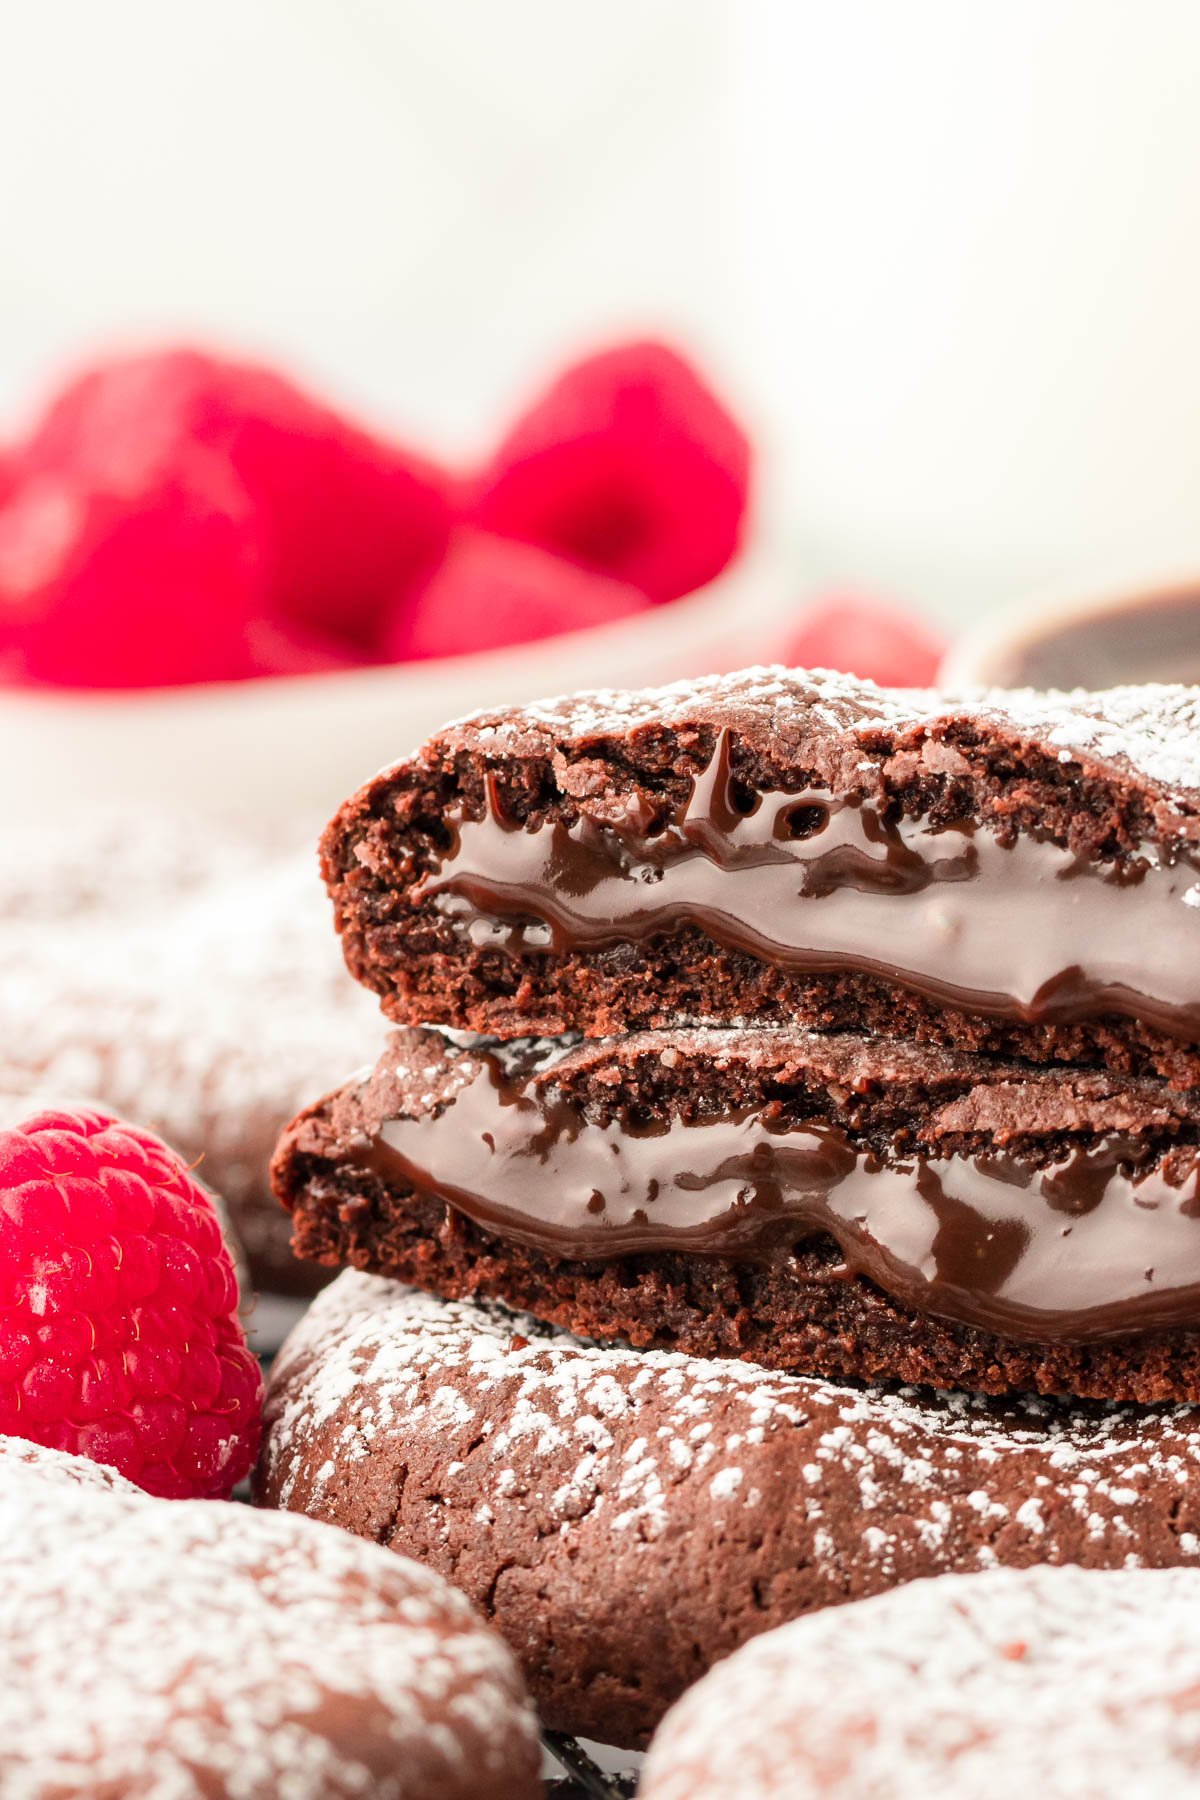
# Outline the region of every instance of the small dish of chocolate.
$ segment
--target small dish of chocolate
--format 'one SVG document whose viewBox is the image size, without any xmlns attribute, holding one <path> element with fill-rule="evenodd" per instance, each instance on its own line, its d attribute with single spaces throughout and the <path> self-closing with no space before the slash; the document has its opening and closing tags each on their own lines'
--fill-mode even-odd
<svg viewBox="0 0 1200 1800">
<path fill-rule="evenodd" d="M 952 687 L 975 685 L 1010 688 L 1102 690 L 1116 685 L 1141 682 L 1200 683 L 1200 576 L 1106 591 L 1063 602 L 1048 602 L 1044 595 L 976 628 L 953 646 L 939 672 L 942 684 Z"/>
</svg>

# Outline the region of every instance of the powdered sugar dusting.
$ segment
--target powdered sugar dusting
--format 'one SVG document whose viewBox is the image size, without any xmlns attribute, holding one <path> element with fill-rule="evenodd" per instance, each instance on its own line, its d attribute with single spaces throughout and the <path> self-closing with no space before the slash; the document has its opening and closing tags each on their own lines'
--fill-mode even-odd
<svg viewBox="0 0 1200 1800">
<path fill-rule="evenodd" d="M 1122 765 L 1140 772 L 1165 788 L 1194 792 L 1200 789 L 1200 689 L 1183 685 L 1147 684 L 1117 687 L 1101 693 L 1022 690 L 983 693 L 978 702 L 980 709 L 1014 724 L 1022 731 L 1041 737 L 1068 756 L 1084 755 L 1099 762 Z"/>
<path fill-rule="evenodd" d="M 76 1487 L 83 1486 L 109 1495 L 126 1496 L 134 1500 L 147 1498 L 143 1491 L 112 1468 L 91 1461 L 81 1456 L 44 1447 L 20 1438 L 0 1436 L 0 1485 L 11 1476 L 34 1472 L 46 1479 Z"/>
<path fill-rule="evenodd" d="M 274 856 L 244 844 L 235 850 L 206 829 L 127 819 L 123 838 L 105 818 L 11 844 L 0 872 L 0 1091 L 40 1091 L 94 1100 L 162 1133 L 228 1201 L 249 1252 L 286 1247 L 288 1223 L 265 1191 L 266 1167 L 278 1132 L 291 1115 L 374 1051 L 380 1031 L 374 1002 L 347 979 L 311 853 Z"/>
<path fill-rule="evenodd" d="M 367 1795 L 406 1800 L 512 1800 L 537 1793 L 535 1727 L 510 1656 L 461 1599 L 429 1571 L 313 1522 L 219 1503 L 156 1501 L 91 1464 L 0 1439 L 0 1567 L 8 1628 L 0 1636 L 0 1711 L 6 1800 L 119 1793 L 168 1800 L 220 1794 L 248 1800 L 321 1800 Z"/>
<path fill-rule="evenodd" d="M 497 1517 L 514 1492 L 546 1512 L 548 1533 L 583 1515 L 644 1546 L 668 1531 L 681 1492 L 705 1490 L 704 1506 L 769 1509 L 763 1485 L 785 1468 L 812 1539 L 813 1579 L 841 1599 L 838 1563 L 852 1557 L 861 1592 L 927 1571 L 930 1556 L 961 1569 L 1040 1555 L 1050 1506 L 1062 1557 L 1091 1541 L 1104 1543 L 1107 1561 L 1140 1560 L 1147 1529 L 1172 1507 L 1184 1532 L 1199 1509 L 1200 1417 L 1193 1409 L 1077 1408 L 1031 1399 L 1001 1405 L 969 1394 L 926 1399 L 911 1391 L 860 1390 L 730 1362 L 585 1344 L 497 1307 L 443 1302 L 378 1278 L 346 1272 L 314 1305 L 287 1343 L 273 1371 L 267 1406 L 266 1484 L 276 1502 L 323 1514 L 352 1465 L 444 1430 L 447 1386 L 468 1410 L 462 1437 L 471 1447 L 475 1485 Z M 1168 1533 L 1171 1560 L 1186 1560 L 1196 1552 Z M 538 1468 L 544 1458 L 555 1484 L 549 1492 Z"/>
<path fill-rule="evenodd" d="M 1200 1775 L 1200 1570 L 1107 1572 L 1043 1568 L 919 1581 L 903 1590 L 791 1623 L 756 1639 L 710 1673 L 673 1709 L 651 1748 L 639 1791 L 645 1800 L 789 1800 L 817 1794 L 865 1800 L 923 1800 L 932 1793 L 960 1800 L 999 1800 L 1023 1792 L 1047 1800 L 1125 1800 L 1130 1794 L 1168 1800 L 1195 1795 Z"/>
<path fill-rule="evenodd" d="M 768 666 L 641 690 L 598 690 L 537 702 L 508 715 L 481 711 L 466 721 L 484 746 L 503 750 L 530 732 L 548 732 L 558 739 L 602 736 L 653 723 L 685 726 L 727 707 L 768 720 L 776 730 L 791 731 L 808 714 L 833 731 L 866 734 L 881 726 L 894 730 L 932 724 L 966 710 L 1041 740 L 1067 760 L 1078 757 L 1136 772 L 1165 788 L 1192 794 L 1200 793 L 1200 688 L 1150 683 L 1102 691 L 966 690 L 960 692 L 885 688 L 841 673 Z"/>
</svg>

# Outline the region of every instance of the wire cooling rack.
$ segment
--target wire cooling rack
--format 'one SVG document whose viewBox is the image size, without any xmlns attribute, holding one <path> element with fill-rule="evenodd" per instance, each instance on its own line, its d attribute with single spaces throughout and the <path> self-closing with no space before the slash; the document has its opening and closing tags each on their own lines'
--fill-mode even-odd
<svg viewBox="0 0 1200 1800">
<path fill-rule="evenodd" d="M 578 1740 L 561 1733 L 543 1733 L 543 1744 L 549 1758 L 561 1773 L 561 1778 L 549 1771 L 548 1793 L 556 1800 L 630 1800 L 635 1792 L 637 1781 L 636 1769 L 631 1766 L 627 1772 L 617 1773 L 606 1772 Z M 641 1759 L 630 1757 L 631 1764 Z"/>
</svg>

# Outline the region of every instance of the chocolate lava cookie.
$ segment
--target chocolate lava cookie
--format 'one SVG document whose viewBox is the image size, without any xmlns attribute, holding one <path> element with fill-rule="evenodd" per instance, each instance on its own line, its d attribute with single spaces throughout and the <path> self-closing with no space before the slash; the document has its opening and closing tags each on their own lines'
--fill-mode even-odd
<svg viewBox="0 0 1200 1800">
<path fill-rule="evenodd" d="M 217 1502 L 160 1501 L 82 1459 L 0 1438 L 0 1566 L 5 1626 L 0 1635 L 0 1791 L 10 1800 L 113 1800 L 126 1796 L 197 1800 L 529 1800 L 540 1793 L 536 1723 L 511 1655 L 464 1601 L 431 1571 L 315 1525 Z"/>
<path fill-rule="evenodd" d="M 1117 1079 L 1097 1071 L 1023 1066 L 930 1047 L 807 1032 L 697 1029 L 567 1045 L 547 1041 L 473 1047 L 428 1030 L 395 1033 L 377 1068 L 306 1111 L 284 1134 L 272 1171 L 300 1256 L 398 1278 L 444 1295 L 493 1297 L 582 1335 L 752 1360 L 790 1371 L 1002 1392 L 1032 1390 L 1128 1401 L 1200 1400 L 1200 1099 L 1156 1081 Z"/>
<path fill-rule="evenodd" d="M 323 837 L 323 866 L 349 966 L 398 1023 L 441 1023 L 503 1037 L 579 1030 L 592 1037 L 690 1022 L 778 1021 L 946 1043 L 976 1050 L 1159 1074 L 1184 1087 L 1200 1083 L 1200 689 L 1139 686 L 1096 695 L 1010 693 L 964 702 L 930 692 L 882 690 L 846 677 L 771 669 L 645 692 L 591 694 L 468 718 L 370 782 L 338 814 Z"/>
<path fill-rule="evenodd" d="M 817 1800 L 1008 1800 L 1020 1793 L 1046 1800 L 1193 1800 L 1200 1786 L 1200 1571 L 1095 1573 L 1074 1569 L 1035 1568 L 927 1582 L 762 1636 L 712 1672 L 674 1709 L 654 1743 L 638 1790 L 641 1800 Z"/>
<path fill-rule="evenodd" d="M 547 1725 L 628 1746 L 641 1744 L 669 1705 L 715 1662 L 755 1635 L 795 1617 L 942 1572 L 1067 1562 L 1108 1569 L 1200 1563 L 1200 1418 L 1190 1409 L 1141 1409 L 847 1389 L 733 1363 L 580 1344 L 499 1309 L 439 1300 L 349 1271 L 319 1298 L 288 1341 L 271 1377 L 257 1501 L 305 1513 L 420 1559 L 459 1586 L 504 1634 L 522 1666 Z M 822 1694 L 818 1655 L 796 1665 Z M 882 1642 L 905 1645 L 902 1621 Z"/>
</svg>

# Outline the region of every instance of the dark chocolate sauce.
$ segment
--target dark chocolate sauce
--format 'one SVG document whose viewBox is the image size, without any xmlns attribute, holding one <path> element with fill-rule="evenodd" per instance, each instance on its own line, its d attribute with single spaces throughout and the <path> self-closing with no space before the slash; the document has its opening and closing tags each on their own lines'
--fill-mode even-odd
<svg viewBox="0 0 1200 1800">
<path fill-rule="evenodd" d="M 990 677 L 996 685 L 1016 687 L 1101 689 L 1129 682 L 1200 683 L 1200 594 L 1193 587 L 1145 595 L 1123 605 L 1098 609 L 1080 617 L 1059 621 L 1012 647 Z"/>
<path fill-rule="evenodd" d="M 862 1275 L 911 1308 L 1013 1338 L 1076 1342 L 1131 1335 L 1162 1327 L 1200 1329 L 1200 1153 L 1178 1182 L 1139 1164 L 1145 1155 L 1133 1141 L 1114 1137 L 1045 1167 L 1007 1154 L 938 1158 L 909 1155 L 887 1161 L 855 1147 L 842 1130 L 823 1123 L 779 1126 L 758 1110 L 733 1111 L 710 1122 L 589 1123 L 579 1104 L 524 1074 L 507 1075 L 494 1055 L 477 1053 L 478 1070 L 441 1114 L 391 1120 L 349 1154 L 361 1167 L 450 1205 L 496 1236 L 576 1261 L 658 1251 L 747 1258 L 822 1235 L 836 1239 L 849 1274 Z"/>
<path fill-rule="evenodd" d="M 1054 843 L 1023 833 L 1010 844 L 971 824 L 935 829 L 924 818 L 888 820 L 870 805 L 819 790 L 752 795 L 745 811 L 736 804 L 728 736 L 722 736 L 712 761 L 662 830 L 654 834 L 637 817 L 619 829 L 587 819 L 527 829 L 507 818 L 493 784 L 483 819 L 448 818 L 453 846 L 419 889 L 476 944 L 495 944 L 517 955 L 588 953 L 693 925 L 721 946 L 797 972 L 860 972 L 906 987 L 942 1006 L 1003 1019 L 1055 1023 L 1116 1013 L 1133 1017 L 1190 1042 L 1200 1037 L 1200 861 L 1186 851 L 1167 863 L 1149 849 L 1133 869 L 1086 861 Z"/>
</svg>

